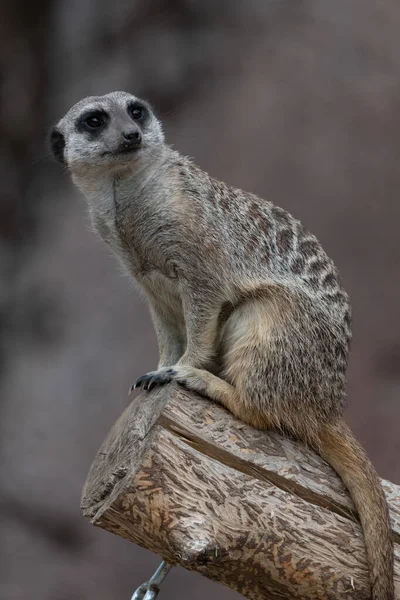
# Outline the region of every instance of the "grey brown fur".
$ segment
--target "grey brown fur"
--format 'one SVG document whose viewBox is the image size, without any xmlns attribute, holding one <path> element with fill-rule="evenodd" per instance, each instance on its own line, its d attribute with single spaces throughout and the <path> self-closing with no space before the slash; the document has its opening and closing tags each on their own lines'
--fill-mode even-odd
<svg viewBox="0 0 400 600">
<path fill-rule="evenodd" d="M 147 296 L 160 347 L 160 360 L 158 369 L 139 378 L 135 384 L 146 389 L 173 380 L 222 404 L 240 419 L 258 428 L 277 428 L 308 443 L 335 468 L 350 491 L 362 523 L 370 568 L 372 600 L 394 600 L 393 571 L 393 551 L 387 505 L 375 469 L 343 420 L 347 363 L 351 333 L 351 315 L 348 297 L 341 285 L 337 271 L 315 237 L 287 212 L 260 198 L 217 181 L 165 144 L 161 126 L 148 104 L 125 92 L 115 92 L 105 96 L 86 98 L 73 107 L 56 127 L 52 135 L 53 152 L 70 170 L 74 181 L 86 197 L 94 227 L 139 284 Z M 92 128 L 84 121 L 89 113 L 103 123 Z M 136 106 L 139 111 L 134 118 L 131 110 Z"/>
</svg>

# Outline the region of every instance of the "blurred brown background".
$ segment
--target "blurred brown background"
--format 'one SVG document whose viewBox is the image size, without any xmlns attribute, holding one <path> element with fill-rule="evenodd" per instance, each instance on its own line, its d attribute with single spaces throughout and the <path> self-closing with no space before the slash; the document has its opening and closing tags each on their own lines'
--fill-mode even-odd
<svg viewBox="0 0 400 600">
<path fill-rule="evenodd" d="M 275 201 L 301 219 L 318 237 L 339 266 L 354 306 L 354 341 L 349 376 L 349 420 L 382 476 L 400 483 L 400 328 L 399 324 L 400 206 L 400 4 L 395 0 L 115 0 L 2 0 L 0 7 L 0 68 L 1 72 L 0 159 L 0 430 L 0 600 L 129 600 L 134 589 L 153 571 L 159 559 L 146 551 L 91 526 L 80 516 L 80 491 L 92 459 L 109 428 L 128 403 L 127 388 L 137 376 L 154 367 L 158 355 L 146 305 L 89 228 L 84 201 L 57 164 L 50 162 L 44 140 L 49 126 L 81 97 L 122 88 L 151 100 L 163 120 L 169 141 L 216 177 Z M 234 593 L 180 568 L 169 575 L 162 599 L 235 598 Z"/>
</svg>

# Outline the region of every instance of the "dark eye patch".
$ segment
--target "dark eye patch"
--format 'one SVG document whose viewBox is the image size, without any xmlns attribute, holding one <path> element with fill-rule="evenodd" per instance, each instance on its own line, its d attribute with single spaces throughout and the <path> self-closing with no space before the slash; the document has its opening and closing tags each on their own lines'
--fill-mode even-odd
<svg viewBox="0 0 400 600">
<path fill-rule="evenodd" d="M 131 118 L 135 121 L 143 122 L 146 119 L 148 112 L 145 106 L 144 107 L 141 103 L 135 102 L 133 102 L 128 105 L 128 113 Z"/>
<path fill-rule="evenodd" d="M 76 129 L 80 132 L 86 132 L 94 134 L 99 133 L 108 124 L 109 118 L 106 112 L 99 110 L 92 110 L 84 113 L 79 117 L 76 123 Z"/>
</svg>

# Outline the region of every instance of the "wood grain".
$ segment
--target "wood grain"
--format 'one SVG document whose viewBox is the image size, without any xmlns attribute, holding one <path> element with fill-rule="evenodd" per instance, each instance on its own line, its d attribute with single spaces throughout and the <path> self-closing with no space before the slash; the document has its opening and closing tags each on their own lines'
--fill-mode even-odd
<svg viewBox="0 0 400 600">
<path fill-rule="evenodd" d="M 351 501 L 343 485 L 332 469 L 311 450 L 276 433 L 257 431 L 235 419 L 224 409 L 198 396 L 171 385 L 136 398 L 115 424 L 102 446 L 90 470 L 82 495 L 82 511 L 94 524 L 128 539 L 157 553 L 169 562 L 195 570 L 238 591 L 249 599 L 281 599 L 367 600 L 369 596 L 368 574 L 362 532 Z M 392 519 L 396 558 L 396 598 L 400 598 L 400 486 L 384 481 Z"/>
</svg>

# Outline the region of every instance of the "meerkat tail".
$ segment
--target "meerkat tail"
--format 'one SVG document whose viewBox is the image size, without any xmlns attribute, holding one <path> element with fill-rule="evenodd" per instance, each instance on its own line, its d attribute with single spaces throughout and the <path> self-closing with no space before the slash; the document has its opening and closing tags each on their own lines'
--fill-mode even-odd
<svg viewBox="0 0 400 600">
<path fill-rule="evenodd" d="M 319 453 L 335 470 L 339 474 L 349 491 L 359 515 L 364 534 L 366 551 L 369 567 L 372 593 L 371 600 L 394 600 L 393 547 L 389 510 L 379 477 L 364 450 L 355 438 L 350 429 L 344 421 L 340 421 L 335 424 L 326 425 L 320 432 L 318 447 L 315 448 Z"/>
</svg>

